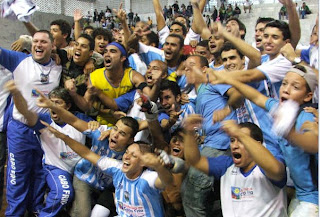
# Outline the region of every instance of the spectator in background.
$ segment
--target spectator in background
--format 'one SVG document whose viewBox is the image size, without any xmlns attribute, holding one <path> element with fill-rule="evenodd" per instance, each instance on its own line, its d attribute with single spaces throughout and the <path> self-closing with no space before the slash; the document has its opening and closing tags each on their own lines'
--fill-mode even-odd
<svg viewBox="0 0 320 217">
<path fill-rule="evenodd" d="M 139 21 L 140 23 L 140 18 L 136 12 L 134 19 L 134 25 L 136 25 Z"/>
<path fill-rule="evenodd" d="M 226 11 L 224 4 L 221 4 L 220 8 L 219 9 L 219 17 L 222 24 L 225 19 Z"/>
<path fill-rule="evenodd" d="M 236 2 L 235 7 L 235 8 L 233 12 L 233 16 L 238 18 L 241 13 L 241 10 L 238 6 Z"/>
<path fill-rule="evenodd" d="M 97 10 L 98 9 L 95 9 L 93 19 L 94 24 L 95 22 L 96 28 L 99 24 L 99 14 Z"/>
<path fill-rule="evenodd" d="M 88 23 L 90 24 L 92 20 L 92 14 L 91 16 L 90 12 L 89 10 L 85 18 Z"/>
<path fill-rule="evenodd" d="M 206 15 L 206 23 L 208 27 L 210 27 L 211 21 L 211 20 L 209 15 Z"/>
<path fill-rule="evenodd" d="M 233 9 L 231 5 L 232 4 L 228 4 L 226 12 L 226 19 L 228 19 L 233 16 L 233 12 L 234 14 Z"/>
<path fill-rule="evenodd" d="M 134 12 L 133 14 L 132 9 L 130 9 L 130 11 L 127 16 L 128 16 L 129 23 L 128 21 L 129 26 L 135 25 L 134 24 L 133 20 L 134 16 Z"/>
<path fill-rule="evenodd" d="M 107 7 L 105 15 L 105 18 L 110 18 L 112 16 L 112 12 L 111 9 L 110 9 Z"/>
<path fill-rule="evenodd" d="M 169 6 L 168 11 L 168 17 L 172 17 L 173 11 L 171 6 Z"/>
<path fill-rule="evenodd" d="M 247 9 L 248 10 L 250 14 L 251 10 L 252 3 L 248 0 L 246 0 L 244 4 L 243 5 L 245 14 Z"/>
<path fill-rule="evenodd" d="M 174 14 L 178 14 L 179 12 L 179 8 L 178 1 L 174 1 L 176 2 L 172 5 L 173 11 L 174 9 Z"/>
<path fill-rule="evenodd" d="M 216 7 L 217 6 L 214 6 L 212 15 L 211 16 L 213 21 L 215 22 L 218 16 L 218 11 Z"/>
<path fill-rule="evenodd" d="M 189 2 L 189 5 L 187 7 L 187 12 L 189 17 L 191 17 L 193 14 L 193 8 L 191 2 Z"/>
<path fill-rule="evenodd" d="M 165 19 L 166 20 L 168 16 L 168 9 L 166 5 L 165 5 L 163 9 L 164 20 Z"/>
<path fill-rule="evenodd" d="M 85 34 L 90 35 L 92 38 L 92 32 L 93 34 L 94 28 L 91 26 L 86 26 L 83 31 L 84 33 Z"/>
<path fill-rule="evenodd" d="M 287 11 L 285 6 L 283 5 L 280 10 L 279 13 L 279 20 L 287 19 Z"/>
<path fill-rule="evenodd" d="M 305 2 L 304 1 L 301 7 L 301 18 L 304 19 L 306 14 L 311 14 L 311 12 L 308 6 L 307 6 Z"/>
</svg>

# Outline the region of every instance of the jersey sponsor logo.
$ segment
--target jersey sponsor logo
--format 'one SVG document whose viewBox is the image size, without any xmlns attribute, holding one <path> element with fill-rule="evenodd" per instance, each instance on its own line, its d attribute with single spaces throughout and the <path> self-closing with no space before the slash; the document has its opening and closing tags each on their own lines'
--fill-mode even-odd
<svg viewBox="0 0 320 217">
<path fill-rule="evenodd" d="M 250 200 L 254 198 L 254 192 L 253 188 L 249 187 L 242 188 L 238 187 L 232 187 L 231 185 L 231 192 L 232 196 L 231 194 L 233 200 Z"/>
<path fill-rule="evenodd" d="M 118 202 L 118 206 L 121 211 L 125 212 L 126 216 L 139 217 L 146 216 L 146 214 L 143 206 L 136 206 L 120 202 Z"/>
<path fill-rule="evenodd" d="M 10 182 L 12 185 L 16 185 L 16 168 L 15 161 L 15 157 L 13 153 L 11 153 L 9 154 L 10 168 L 11 166 L 10 173 Z"/>
<path fill-rule="evenodd" d="M 60 152 L 60 158 L 65 159 L 72 159 L 78 157 L 78 155 L 74 152 Z"/>
</svg>

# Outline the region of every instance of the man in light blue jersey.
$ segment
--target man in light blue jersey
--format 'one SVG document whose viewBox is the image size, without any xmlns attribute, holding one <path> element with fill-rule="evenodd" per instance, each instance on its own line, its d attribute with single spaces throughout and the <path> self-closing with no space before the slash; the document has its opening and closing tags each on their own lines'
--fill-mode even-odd
<svg viewBox="0 0 320 217">
<path fill-rule="evenodd" d="M 159 158 L 151 152 L 151 146 L 143 143 L 134 143 L 129 146 L 125 152 L 122 161 L 117 160 L 104 156 L 103 157 L 91 151 L 66 135 L 64 135 L 48 125 L 48 129 L 56 136 L 64 141 L 76 152 L 81 156 L 100 168 L 104 173 L 113 177 L 113 184 L 115 188 L 115 200 L 118 216 L 130 216 L 163 217 L 164 215 L 162 204 L 162 200 L 160 195 L 160 191 L 173 182 L 173 178 L 168 169 L 164 167 Z M 152 169 L 152 171 L 146 168 Z"/>
</svg>

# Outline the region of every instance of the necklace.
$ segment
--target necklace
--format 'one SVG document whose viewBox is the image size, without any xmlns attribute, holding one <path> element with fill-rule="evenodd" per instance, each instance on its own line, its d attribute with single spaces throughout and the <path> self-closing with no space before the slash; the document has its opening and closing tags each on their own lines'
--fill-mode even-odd
<svg viewBox="0 0 320 217">
<path fill-rule="evenodd" d="M 50 62 L 48 65 L 50 65 L 50 66 L 49 70 L 45 71 L 44 69 L 43 71 L 43 67 L 41 67 L 39 63 L 35 62 L 35 65 L 37 65 L 41 73 L 40 76 L 40 82 L 43 84 L 48 84 L 49 82 L 49 76 L 51 71 L 53 67 L 52 63 L 51 65 L 52 61 L 51 59 Z M 34 67 L 35 71 L 38 71 L 35 69 Z"/>
</svg>

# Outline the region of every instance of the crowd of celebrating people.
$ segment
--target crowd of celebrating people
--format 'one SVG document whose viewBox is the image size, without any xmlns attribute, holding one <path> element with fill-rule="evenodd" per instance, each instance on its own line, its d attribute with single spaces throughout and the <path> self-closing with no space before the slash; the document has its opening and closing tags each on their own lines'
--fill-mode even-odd
<svg viewBox="0 0 320 217">
<path fill-rule="evenodd" d="M 52 21 L 48 30 L 39 30 L 32 22 L 23 22 L 31 36 L 22 36 L 12 44 L 11 50 L 0 48 L 0 130 L 0 169 L 2 186 L 7 145 L 6 216 L 69 216 L 73 217 L 142 216 L 167 217 L 182 216 L 305 217 L 318 217 L 318 56 L 318 18 L 310 34 L 310 47 L 303 50 L 296 49 L 301 33 L 296 4 L 291 0 L 280 0 L 288 15 L 288 23 L 268 17 L 259 17 L 255 26 L 255 35 L 246 36 L 246 26 L 238 17 L 241 8 L 228 5 L 223 18 L 221 12 L 216 12 L 215 17 L 209 24 L 203 14 L 207 0 L 192 0 L 188 6 L 179 6 L 177 0 L 171 7 L 162 7 L 159 0 L 152 0 L 157 22 L 143 21 L 131 9 L 128 13 L 121 7 L 85 15 L 79 10 L 74 11 L 74 28 L 66 21 L 61 19 Z M 252 46 L 244 41 L 245 37 L 254 37 L 256 45 Z M 245 10 L 250 13 L 251 7 L 250 2 Z"/>
</svg>

